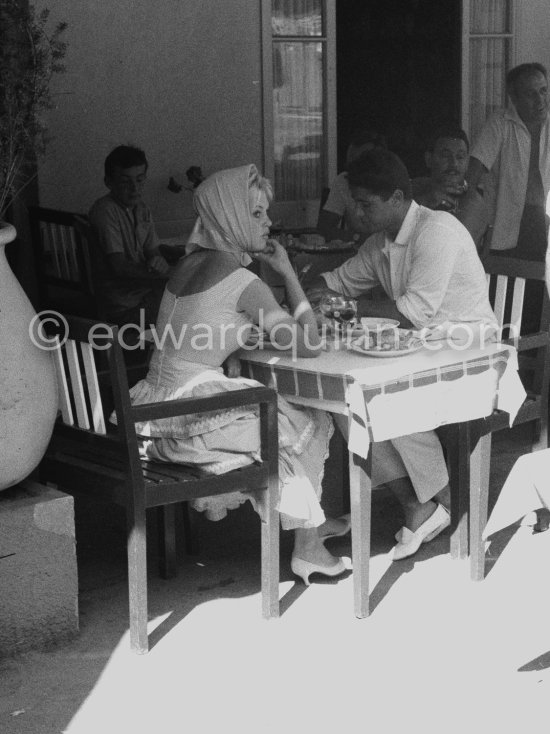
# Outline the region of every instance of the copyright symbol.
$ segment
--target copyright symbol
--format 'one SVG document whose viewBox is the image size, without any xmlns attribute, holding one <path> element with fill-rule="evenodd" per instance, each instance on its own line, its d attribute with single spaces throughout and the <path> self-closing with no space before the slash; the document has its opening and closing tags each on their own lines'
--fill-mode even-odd
<svg viewBox="0 0 550 734">
<path fill-rule="evenodd" d="M 68 322 L 62 314 L 52 310 L 46 310 L 38 313 L 33 317 L 29 325 L 29 335 L 33 344 L 40 349 L 46 351 L 52 351 L 63 345 L 67 341 L 69 330 Z M 51 326 L 52 336 L 47 335 L 46 328 Z"/>
</svg>

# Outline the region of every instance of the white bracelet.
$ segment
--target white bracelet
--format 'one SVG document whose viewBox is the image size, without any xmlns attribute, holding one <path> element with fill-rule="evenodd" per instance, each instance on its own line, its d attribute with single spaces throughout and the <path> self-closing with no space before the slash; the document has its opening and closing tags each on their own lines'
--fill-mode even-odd
<svg viewBox="0 0 550 734">
<path fill-rule="evenodd" d="M 312 309 L 311 304 L 307 301 L 304 300 L 299 303 L 294 311 L 293 315 L 295 320 L 298 320 L 300 316 L 301 316 L 307 311 Z"/>
</svg>

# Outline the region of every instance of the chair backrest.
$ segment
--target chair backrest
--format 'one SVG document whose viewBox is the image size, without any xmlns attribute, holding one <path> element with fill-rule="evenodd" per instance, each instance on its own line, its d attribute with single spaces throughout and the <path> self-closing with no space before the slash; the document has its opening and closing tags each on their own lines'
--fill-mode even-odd
<svg viewBox="0 0 550 734">
<path fill-rule="evenodd" d="M 89 251 L 87 218 L 83 215 L 39 207 L 30 207 L 29 214 L 37 277 L 37 282 L 40 295 L 40 309 L 49 308 L 90 318 L 96 317 L 97 313 Z"/>
<path fill-rule="evenodd" d="M 541 289 L 543 292 L 540 310 L 540 314 L 536 319 L 539 331 L 548 332 L 550 321 L 550 307 L 548 294 L 544 288 L 545 278 L 545 265 L 541 262 L 528 261 L 514 258 L 507 258 L 493 255 L 486 258 L 484 263 L 489 291 L 489 297 L 498 322 L 501 328 L 506 327 L 510 333 L 505 335 L 511 337 L 520 335 L 523 322 L 526 287 L 527 281 L 537 281 L 542 283 Z"/>
<path fill-rule="evenodd" d="M 116 431 L 109 423 L 110 414 L 115 407 L 119 416 L 129 404 L 129 379 L 133 382 L 143 376 L 146 369 L 144 365 L 129 370 L 125 365 L 118 327 L 95 321 L 72 316 L 65 316 L 56 324 L 50 321 L 45 325 L 47 344 L 53 355 L 58 385 L 60 421 L 68 430 L 72 440 L 90 445 L 107 439 L 119 451 L 122 446 L 129 459 L 139 460 L 135 431 L 127 432 L 122 425 Z M 99 369 L 106 364 L 108 369 Z"/>
<path fill-rule="evenodd" d="M 531 372 L 526 389 L 543 396 L 543 403 L 547 406 L 550 375 L 550 300 L 545 284 L 545 263 L 497 256 L 490 256 L 483 262 L 487 277 L 490 301 L 502 331 L 503 340 L 515 346 L 520 354 L 520 373 L 525 382 L 525 371 Z M 537 324 L 534 329 L 530 322 L 526 330 L 524 318 L 528 309 L 532 309 L 534 302 L 539 312 L 534 314 L 528 313 L 529 321 Z M 539 283 L 533 294 L 533 283 Z M 530 301 L 526 307 L 526 293 Z"/>
</svg>

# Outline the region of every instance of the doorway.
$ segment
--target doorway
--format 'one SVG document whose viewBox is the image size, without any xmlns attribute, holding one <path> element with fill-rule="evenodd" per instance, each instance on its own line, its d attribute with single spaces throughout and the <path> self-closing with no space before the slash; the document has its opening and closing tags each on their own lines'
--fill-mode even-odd
<svg viewBox="0 0 550 734">
<path fill-rule="evenodd" d="M 344 170 L 346 149 L 354 129 L 370 126 L 386 136 L 388 147 L 403 159 L 412 177 L 425 174 L 424 153 L 427 134 L 440 123 L 451 122 L 460 125 L 461 97 L 461 1 L 457 0 L 345 0 L 336 4 L 337 108 L 338 140 L 338 170 Z"/>
</svg>

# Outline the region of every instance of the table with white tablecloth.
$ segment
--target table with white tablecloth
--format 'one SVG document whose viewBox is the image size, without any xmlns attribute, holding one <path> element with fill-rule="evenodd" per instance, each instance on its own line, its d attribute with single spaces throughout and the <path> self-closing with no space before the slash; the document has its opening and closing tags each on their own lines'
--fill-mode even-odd
<svg viewBox="0 0 550 734">
<path fill-rule="evenodd" d="M 274 388 L 289 401 L 348 416 L 350 464 L 350 496 L 352 516 L 352 550 L 354 573 L 356 617 L 368 615 L 368 564 L 365 559 L 365 535 L 370 533 L 370 479 L 364 469 L 370 443 L 450 424 L 460 424 L 466 432 L 471 422 L 489 415 L 497 408 L 509 412 L 511 423 L 526 395 L 517 372 L 517 354 L 515 348 L 498 343 L 490 343 L 482 347 L 474 347 L 445 341 L 428 343 L 419 351 L 394 358 L 382 358 L 350 351 L 345 340 L 329 342 L 329 348 L 316 358 L 297 358 L 290 352 L 268 347 L 261 349 L 242 349 L 239 353 L 244 374 Z M 488 461 L 480 441 L 474 449 L 471 463 L 480 471 L 487 470 L 479 462 Z M 363 543 L 357 542 L 362 532 Z"/>
</svg>

